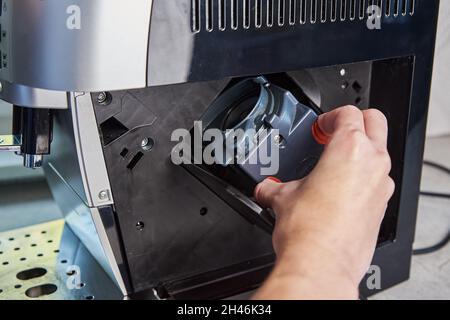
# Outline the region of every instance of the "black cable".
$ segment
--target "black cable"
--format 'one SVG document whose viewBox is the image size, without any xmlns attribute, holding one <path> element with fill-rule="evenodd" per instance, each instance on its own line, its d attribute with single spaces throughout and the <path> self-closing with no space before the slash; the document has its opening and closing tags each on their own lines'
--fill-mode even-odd
<svg viewBox="0 0 450 320">
<path fill-rule="evenodd" d="M 434 168 L 447 174 L 448 175 L 450 175 L 450 168 L 448 168 L 440 164 L 433 162 L 425 160 L 423 163 L 426 167 L 427 166 Z M 446 198 L 450 198 L 450 194 L 444 193 L 425 191 L 421 191 L 419 195 L 431 197 Z"/>
<path fill-rule="evenodd" d="M 450 194 L 440 193 L 430 192 L 426 191 L 422 191 L 421 190 L 420 195 L 424 196 L 431 197 L 441 198 L 448 199 L 450 198 Z"/>
<path fill-rule="evenodd" d="M 450 168 L 448 168 L 444 166 L 437 163 L 425 160 L 423 163 L 425 165 L 434 168 L 447 174 L 448 175 L 450 175 Z M 420 194 L 420 195 L 424 196 L 442 198 L 446 198 L 446 199 L 450 198 L 450 194 L 434 192 L 425 191 L 421 191 Z"/>
<path fill-rule="evenodd" d="M 441 249 L 447 245 L 449 242 L 450 244 L 450 230 L 447 235 L 440 241 L 436 244 L 429 247 L 413 250 L 413 255 L 422 255 L 432 253 L 437 251 Z"/>
<path fill-rule="evenodd" d="M 431 167 L 444 172 L 449 175 L 450 175 L 450 168 L 446 167 L 442 165 L 431 161 L 425 160 L 423 161 L 423 165 Z"/>
<path fill-rule="evenodd" d="M 450 241 L 450 230 L 445 237 L 440 241 L 434 245 L 424 248 L 413 250 L 413 255 L 422 255 L 432 253 L 437 251 L 441 249 L 447 245 Z M 424 161 L 423 164 L 427 166 L 431 167 L 450 175 L 450 169 L 444 166 L 434 162 L 428 161 Z M 435 192 L 421 191 L 419 195 L 431 197 L 446 198 L 446 199 L 450 198 L 450 194 L 440 193 Z"/>
</svg>

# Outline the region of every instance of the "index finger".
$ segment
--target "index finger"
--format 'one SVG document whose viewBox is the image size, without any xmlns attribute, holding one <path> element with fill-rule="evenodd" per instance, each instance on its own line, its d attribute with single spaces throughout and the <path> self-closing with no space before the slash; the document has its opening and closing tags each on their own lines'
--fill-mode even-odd
<svg viewBox="0 0 450 320">
<path fill-rule="evenodd" d="M 363 112 L 364 121 L 367 135 L 371 141 L 375 144 L 378 149 L 383 151 L 387 150 L 388 130 L 388 125 L 387 120 L 384 114 L 380 111 L 376 109 L 368 109 Z"/>
<path fill-rule="evenodd" d="M 320 115 L 317 121 L 317 123 L 321 131 L 326 135 L 331 138 L 335 132 L 343 128 L 350 130 L 356 130 L 361 131 L 365 133 L 365 127 L 363 114 L 361 110 L 354 106 L 344 106 L 346 107 L 341 107 L 327 113 Z"/>
</svg>

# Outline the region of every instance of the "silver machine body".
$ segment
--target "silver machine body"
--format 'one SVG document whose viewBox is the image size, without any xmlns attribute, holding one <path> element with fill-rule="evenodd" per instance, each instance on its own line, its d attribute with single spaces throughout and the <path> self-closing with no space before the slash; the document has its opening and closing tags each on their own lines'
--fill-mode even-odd
<svg viewBox="0 0 450 320">
<path fill-rule="evenodd" d="M 49 182 L 55 186 L 53 190 L 68 223 L 121 290 L 123 294 L 128 295 L 97 210 L 97 206 L 113 204 L 112 196 L 89 92 L 147 87 L 147 70 L 148 48 L 152 1 L 136 0 L 125 3 L 119 0 L 52 0 L 48 1 L 26 0 L 4 0 L 2 4 L 2 13 L 0 19 L 2 38 L 0 45 L 2 64 L 0 71 L 1 87 L 0 98 L 12 104 L 29 108 L 67 109 L 72 121 L 59 132 L 61 136 L 60 154 L 65 155 L 55 160 L 49 160 Z"/>
</svg>

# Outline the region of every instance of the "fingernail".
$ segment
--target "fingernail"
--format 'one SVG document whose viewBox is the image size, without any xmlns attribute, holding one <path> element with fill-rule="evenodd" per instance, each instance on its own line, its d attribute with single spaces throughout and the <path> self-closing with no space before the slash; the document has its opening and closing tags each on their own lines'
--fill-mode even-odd
<svg viewBox="0 0 450 320">
<path fill-rule="evenodd" d="M 260 199 L 260 194 L 263 184 L 264 186 L 264 181 L 269 180 L 279 184 L 283 183 L 282 182 L 281 180 L 275 177 L 271 176 L 269 177 L 268 177 L 262 182 L 257 185 L 254 191 L 254 196 L 257 201 Z"/>
<path fill-rule="evenodd" d="M 325 133 L 323 131 L 320 127 L 318 123 L 318 121 L 317 121 L 313 124 L 312 129 L 312 134 L 317 143 L 324 145 L 328 144 L 330 137 Z"/>
<path fill-rule="evenodd" d="M 260 197 L 259 199 L 260 196 L 261 184 L 258 184 L 255 189 L 254 192 L 254 198 L 257 200 L 255 201 L 259 201 Z"/>
<path fill-rule="evenodd" d="M 283 182 L 279 179 L 275 177 L 268 177 L 267 179 L 277 183 L 281 183 Z"/>
</svg>

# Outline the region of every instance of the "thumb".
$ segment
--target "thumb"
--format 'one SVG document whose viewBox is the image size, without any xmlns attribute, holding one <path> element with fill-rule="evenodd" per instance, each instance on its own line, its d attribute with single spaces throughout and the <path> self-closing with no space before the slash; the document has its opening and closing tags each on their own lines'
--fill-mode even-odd
<svg viewBox="0 0 450 320">
<path fill-rule="evenodd" d="M 272 177 L 267 178 L 256 186 L 254 193 L 255 198 L 258 203 L 265 208 L 273 208 L 275 197 L 279 194 L 280 190 L 283 185 L 279 179 Z"/>
</svg>

